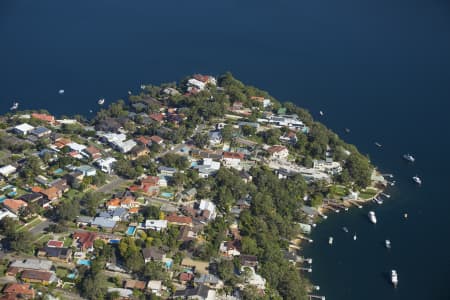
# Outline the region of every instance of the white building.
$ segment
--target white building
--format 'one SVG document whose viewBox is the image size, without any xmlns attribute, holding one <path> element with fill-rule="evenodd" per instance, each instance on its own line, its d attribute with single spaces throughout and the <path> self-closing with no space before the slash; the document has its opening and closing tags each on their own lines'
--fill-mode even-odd
<svg viewBox="0 0 450 300">
<path fill-rule="evenodd" d="M 11 212 L 7 209 L 6 208 L 2 208 L 0 211 L 0 220 L 1 220 L 6 217 L 12 218 L 13 219 L 17 219 L 18 217 L 18 216 Z"/>
<path fill-rule="evenodd" d="M 23 123 L 23 124 L 18 125 L 12 130 L 18 134 L 23 135 L 27 135 L 30 131 L 34 129 L 35 128 L 27 123 Z"/>
<path fill-rule="evenodd" d="M 206 83 L 203 82 L 194 78 L 190 78 L 192 79 L 189 79 L 187 85 L 188 83 L 188 90 L 189 92 L 189 87 L 193 87 L 201 91 L 202 90 L 204 90 Z"/>
<path fill-rule="evenodd" d="M 85 149 L 86 149 L 86 146 L 84 145 L 73 142 L 69 143 L 66 145 L 73 151 L 80 153 Z"/>
<path fill-rule="evenodd" d="M 222 143 L 222 136 L 220 131 L 210 131 L 209 134 L 209 143 L 212 145 L 217 145 Z"/>
<path fill-rule="evenodd" d="M 287 158 L 289 154 L 288 149 L 284 146 L 279 145 L 275 145 L 267 149 L 272 158 L 277 159 L 285 159 Z"/>
<path fill-rule="evenodd" d="M 210 201 L 205 200 L 201 200 L 200 202 L 199 209 L 202 210 L 206 210 L 210 212 L 208 219 L 211 220 L 215 219 L 216 215 L 216 208 L 215 204 Z"/>
<path fill-rule="evenodd" d="M 6 165 L 0 168 L 0 175 L 4 176 L 2 177 L 7 177 L 12 174 L 16 172 L 17 169 L 14 166 L 10 165 Z"/>
<path fill-rule="evenodd" d="M 147 290 L 154 294 L 158 296 L 160 296 L 160 295 L 162 288 L 162 281 L 158 280 L 151 280 L 148 282 L 147 289 Z"/>
<path fill-rule="evenodd" d="M 338 162 L 333 161 L 330 159 L 326 159 L 328 160 L 313 160 L 313 168 L 331 175 L 335 175 L 341 173 L 342 171 L 342 167 L 340 163 Z"/>
<path fill-rule="evenodd" d="M 130 139 L 129 140 L 123 141 L 117 141 L 112 143 L 115 148 L 122 153 L 127 153 L 133 149 L 137 144 L 134 140 Z"/>
<path fill-rule="evenodd" d="M 146 220 L 142 227 L 144 228 L 142 229 L 149 229 L 157 231 L 159 231 L 167 229 L 168 223 L 168 221 L 166 220 Z"/>
<path fill-rule="evenodd" d="M 112 157 L 108 157 L 108 158 L 98 160 L 96 163 L 103 172 L 110 174 L 112 173 L 114 164 L 117 160 L 116 159 Z"/>
<path fill-rule="evenodd" d="M 241 162 L 244 158 L 244 154 L 242 153 L 228 152 L 224 152 L 223 156 L 222 161 L 225 167 L 233 168 L 238 170 L 242 170 L 242 167 Z"/>
</svg>

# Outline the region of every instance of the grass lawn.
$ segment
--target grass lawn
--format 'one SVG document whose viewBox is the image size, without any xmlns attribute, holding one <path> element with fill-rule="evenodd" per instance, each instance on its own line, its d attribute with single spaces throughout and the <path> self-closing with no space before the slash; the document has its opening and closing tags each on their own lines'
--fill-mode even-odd
<svg viewBox="0 0 450 300">
<path fill-rule="evenodd" d="M 369 189 L 362 190 L 360 193 L 359 198 L 364 199 L 368 199 L 374 197 L 376 195 L 377 191 L 373 189 L 367 188 Z"/>
<path fill-rule="evenodd" d="M 34 219 L 28 222 L 22 226 L 18 228 L 18 232 L 22 231 L 26 229 L 28 230 L 34 227 L 43 222 L 37 217 L 34 218 Z"/>
<path fill-rule="evenodd" d="M 71 247 L 72 243 L 73 243 L 73 239 L 69 237 L 66 237 L 64 241 L 64 247 Z"/>
<path fill-rule="evenodd" d="M 56 274 L 58 278 L 64 278 L 69 274 L 69 270 L 65 269 L 67 268 L 57 267 L 56 270 Z"/>
</svg>

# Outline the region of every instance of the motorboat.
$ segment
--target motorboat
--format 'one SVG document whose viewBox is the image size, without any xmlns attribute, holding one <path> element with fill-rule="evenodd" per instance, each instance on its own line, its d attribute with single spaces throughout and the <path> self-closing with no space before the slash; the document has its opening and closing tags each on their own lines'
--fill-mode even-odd
<svg viewBox="0 0 450 300">
<path fill-rule="evenodd" d="M 349 128 L 345 128 L 345 132 L 348 133 L 350 133 L 350 129 Z"/>
<path fill-rule="evenodd" d="M 13 104 L 10 108 L 10 110 L 14 110 L 18 109 L 19 105 L 19 103 L 17 102 L 13 102 Z"/>
<path fill-rule="evenodd" d="M 417 176 L 413 176 L 412 179 L 414 182 L 420 185 L 422 184 L 422 180 L 416 175 Z"/>
<path fill-rule="evenodd" d="M 391 244 L 390 240 L 385 240 L 385 245 L 387 249 L 390 249 L 391 248 Z"/>
<path fill-rule="evenodd" d="M 323 111 L 320 110 L 319 112 L 320 116 L 323 116 L 324 115 Z"/>
<path fill-rule="evenodd" d="M 353 239 L 354 240 L 356 241 L 357 240 L 357 236 L 358 235 L 354 234 Z"/>
<path fill-rule="evenodd" d="M 382 147 L 383 146 L 379 143 L 377 142 L 373 143 L 378 147 Z"/>
<path fill-rule="evenodd" d="M 396 288 L 398 284 L 398 275 L 396 271 L 397 270 L 391 270 L 391 283 L 393 284 L 394 288 Z"/>
<path fill-rule="evenodd" d="M 333 244 L 333 237 L 329 237 L 328 243 L 331 245 Z"/>
<path fill-rule="evenodd" d="M 404 154 L 403 157 L 404 159 L 410 162 L 415 162 L 415 159 L 412 155 L 408 154 Z"/>
<path fill-rule="evenodd" d="M 348 228 L 344 226 L 343 228 L 342 226 L 343 231 L 347 233 L 349 232 Z"/>
<path fill-rule="evenodd" d="M 374 212 L 372 211 L 371 211 L 368 213 L 369 219 L 373 224 L 376 224 L 377 222 L 377 220 Z"/>
<path fill-rule="evenodd" d="M 407 219 L 408 217 L 408 213 L 404 213 L 404 218 Z"/>
<path fill-rule="evenodd" d="M 379 198 L 375 197 L 374 199 L 373 197 L 374 202 L 375 202 L 380 205 L 383 204 L 383 200 Z"/>
<path fill-rule="evenodd" d="M 106 99 L 102 98 L 98 100 L 98 104 L 101 105 L 103 105 L 105 101 L 105 100 Z"/>
<path fill-rule="evenodd" d="M 140 87 L 143 91 L 146 87 L 146 86 L 142 84 Z"/>
<path fill-rule="evenodd" d="M 65 93 L 64 89 L 61 89 L 57 92 L 61 95 Z"/>
</svg>

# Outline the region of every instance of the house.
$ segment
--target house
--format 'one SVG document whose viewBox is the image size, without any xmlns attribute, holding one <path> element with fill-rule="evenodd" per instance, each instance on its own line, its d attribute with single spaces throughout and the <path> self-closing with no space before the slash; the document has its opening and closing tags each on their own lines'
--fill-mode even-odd
<svg viewBox="0 0 450 300">
<path fill-rule="evenodd" d="M 146 248 L 142 249 L 142 253 L 144 258 L 145 263 L 147 263 L 151 261 L 161 261 L 161 262 L 166 258 L 166 254 L 160 249 L 156 247 L 148 247 L 150 248 Z"/>
<path fill-rule="evenodd" d="M 113 167 L 116 161 L 117 161 L 116 159 L 112 157 L 107 157 L 109 158 L 101 159 L 97 160 L 96 163 L 100 170 L 108 174 L 111 174 L 113 171 Z"/>
<path fill-rule="evenodd" d="M 174 298 L 178 298 L 178 297 L 186 299 L 210 300 L 212 300 L 216 299 L 216 291 L 211 289 L 205 285 L 199 285 L 193 288 L 188 288 L 184 290 L 179 290 L 174 293 Z"/>
<path fill-rule="evenodd" d="M 223 282 L 216 276 L 212 274 L 202 274 L 198 277 L 195 277 L 194 282 L 195 284 L 200 285 L 205 285 L 211 288 L 213 288 L 215 289 L 223 287 Z"/>
<path fill-rule="evenodd" d="M 138 143 L 137 144 L 146 146 L 150 146 L 152 142 L 153 141 L 149 138 L 151 137 L 141 136 L 137 138 L 134 140 Z"/>
<path fill-rule="evenodd" d="M 28 206 L 27 202 L 24 201 L 19 199 L 20 200 L 10 199 L 5 199 L 2 204 L 3 204 L 4 207 L 14 214 L 17 215 L 20 213 L 21 209 Z"/>
<path fill-rule="evenodd" d="M 224 152 L 223 155 L 222 161 L 225 167 L 232 168 L 239 170 L 242 170 L 241 162 L 244 158 L 244 154 L 243 153 L 231 152 Z"/>
<path fill-rule="evenodd" d="M 117 222 L 122 221 L 126 221 L 128 218 L 129 214 L 127 209 L 123 207 L 121 207 L 114 209 L 111 213 L 111 218 L 112 220 Z"/>
<path fill-rule="evenodd" d="M 138 185 L 131 186 L 129 189 L 131 192 L 141 191 L 147 194 L 154 195 L 160 194 L 159 193 L 159 177 L 155 176 L 146 176 L 145 178 L 141 179 Z"/>
<path fill-rule="evenodd" d="M 17 134 L 25 136 L 26 135 L 32 131 L 35 128 L 27 123 L 23 123 L 23 124 L 18 125 L 13 128 L 13 131 Z"/>
<path fill-rule="evenodd" d="M 174 213 L 165 217 L 165 219 L 169 224 L 183 226 L 188 226 L 192 227 L 193 226 L 193 222 L 191 217 L 181 216 L 179 216 Z"/>
<path fill-rule="evenodd" d="M 283 142 L 288 143 L 294 145 L 296 144 L 298 140 L 297 135 L 294 131 L 289 131 L 280 137 L 280 141 Z"/>
<path fill-rule="evenodd" d="M 251 182 L 253 178 L 252 177 L 249 173 L 243 170 L 241 170 L 241 172 L 239 174 L 240 178 L 246 183 L 247 183 Z"/>
<path fill-rule="evenodd" d="M 135 141 L 131 139 L 123 141 L 117 141 L 113 143 L 114 148 L 122 153 L 127 153 L 129 152 L 137 145 Z"/>
<path fill-rule="evenodd" d="M 96 169 L 93 167 L 89 165 L 82 165 L 77 167 L 76 166 L 75 171 L 76 171 L 82 174 L 82 175 L 87 177 L 96 176 Z"/>
<path fill-rule="evenodd" d="M 107 231 L 112 231 L 116 225 L 116 221 L 109 217 L 97 216 L 99 217 L 95 217 L 91 224 L 92 227 L 95 227 L 100 228 Z"/>
<path fill-rule="evenodd" d="M 7 177 L 16 172 L 17 168 L 11 165 L 6 165 L 0 168 L 0 175 L 1 175 L 6 178 Z"/>
<path fill-rule="evenodd" d="M 7 274 L 10 275 L 14 276 L 24 270 L 39 270 L 50 271 L 53 266 L 53 264 L 50 260 L 38 259 L 24 259 L 22 260 L 16 260 L 10 264 Z M 10 272 L 10 268 L 16 272 L 12 273 Z"/>
<path fill-rule="evenodd" d="M 142 291 L 146 289 L 146 282 L 137 280 L 128 279 L 124 281 L 124 288 L 127 289 L 136 290 L 140 290 Z"/>
<path fill-rule="evenodd" d="M 52 124 L 56 121 L 55 120 L 54 116 L 46 114 L 34 113 L 32 113 L 31 116 L 32 118 L 47 122 Z"/>
<path fill-rule="evenodd" d="M 64 246 L 64 242 L 63 241 L 51 240 L 47 242 L 47 247 L 62 248 Z"/>
<path fill-rule="evenodd" d="M 240 255 L 239 259 L 240 257 L 241 266 L 247 267 L 251 267 L 253 268 L 257 266 L 258 265 L 258 261 L 256 256 L 252 255 Z"/>
<path fill-rule="evenodd" d="M 241 272 L 247 270 L 251 271 L 250 272 L 250 276 L 247 278 L 246 279 L 245 283 L 252 286 L 256 287 L 259 290 L 264 291 L 265 289 L 266 284 L 266 280 L 260 275 L 255 272 L 254 268 L 241 266 Z"/>
<path fill-rule="evenodd" d="M 51 134 L 51 130 L 45 127 L 41 126 L 40 126 L 30 131 L 30 135 L 31 134 L 39 138 L 42 138 L 50 135 Z"/>
<path fill-rule="evenodd" d="M 167 229 L 168 221 L 166 220 L 146 220 L 142 227 L 145 229 L 149 229 L 153 230 L 160 231 Z"/>
<path fill-rule="evenodd" d="M 53 148 L 57 149 L 61 149 L 65 147 L 66 146 L 71 143 L 71 140 L 67 138 L 62 137 L 58 137 L 60 138 L 55 139 L 55 141 L 53 145 Z"/>
<path fill-rule="evenodd" d="M 163 114 L 159 113 L 151 113 L 149 116 L 152 120 L 158 123 L 163 123 L 165 116 Z"/>
<path fill-rule="evenodd" d="M 272 105 L 271 100 L 269 99 L 264 98 L 264 97 L 253 96 L 251 97 L 250 98 L 250 99 L 262 104 L 263 108 L 266 108 Z"/>
<path fill-rule="evenodd" d="M 183 193 L 183 197 L 189 201 L 190 201 L 194 198 L 197 193 L 197 192 L 196 188 L 191 188 L 189 189 L 184 191 Z"/>
<path fill-rule="evenodd" d="M 88 146 L 88 147 L 84 149 L 82 154 L 84 154 L 88 157 L 94 161 L 95 161 L 101 158 L 102 156 L 100 150 L 93 146 Z"/>
<path fill-rule="evenodd" d="M 194 275 L 192 272 L 183 272 L 179 274 L 179 277 L 178 277 L 181 282 L 181 283 L 185 284 L 190 281 L 194 279 L 195 276 Z"/>
<path fill-rule="evenodd" d="M 221 243 L 219 250 L 221 254 L 227 257 L 238 256 L 240 255 L 240 241 L 238 240 L 235 240 L 231 241 L 225 241 Z"/>
<path fill-rule="evenodd" d="M 82 172 L 78 171 L 73 171 L 72 173 L 66 174 L 61 178 L 65 180 L 66 180 L 67 184 L 69 184 L 72 188 L 78 184 L 81 183 L 84 178 L 84 174 Z"/>
<path fill-rule="evenodd" d="M 133 290 L 129 289 L 121 288 L 108 287 L 107 290 L 108 293 L 117 293 L 119 297 L 113 299 L 131 299 L 133 295 Z"/>
<path fill-rule="evenodd" d="M 73 233 L 73 237 L 76 247 L 82 251 L 92 251 L 93 249 L 94 242 L 97 238 L 97 234 L 94 232 L 82 231 L 78 231 Z"/>
<path fill-rule="evenodd" d="M 156 295 L 159 296 L 162 290 L 162 281 L 158 280 L 150 280 L 147 285 L 147 290 L 151 292 L 151 293 Z"/>
<path fill-rule="evenodd" d="M 138 145 L 134 147 L 133 147 L 130 152 L 130 157 L 133 159 L 135 159 L 141 156 L 143 156 L 149 154 L 150 151 L 149 150 L 146 146 L 142 145 Z"/>
<path fill-rule="evenodd" d="M 216 208 L 215 204 L 210 201 L 205 200 L 201 200 L 199 206 L 199 208 L 202 212 L 202 216 L 204 211 L 208 211 L 209 212 L 207 218 L 208 220 L 212 220 L 215 219 L 216 215 Z"/>
<path fill-rule="evenodd" d="M 325 160 L 313 160 L 313 168 L 319 171 L 326 173 L 330 175 L 336 175 L 342 172 L 342 167 L 340 163 L 338 162 L 333 161 L 332 158 L 328 158 Z"/>
<path fill-rule="evenodd" d="M 164 166 L 160 166 L 159 168 L 158 166 L 158 171 L 160 175 L 171 177 L 178 171 L 177 168 L 168 167 Z"/>
<path fill-rule="evenodd" d="M 16 219 L 19 217 L 15 214 L 11 213 L 8 209 L 4 208 L 3 208 L 1 209 L 0 210 L 0 220 L 1 220 L 6 217 L 8 217 L 12 219 Z"/>
<path fill-rule="evenodd" d="M 10 297 L 10 299 L 34 299 L 36 295 L 35 291 L 32 286 L 28 284 L 14 283 L 9 283 L 3 290 L 3 294 Z"/>
<path fill-rule="evenodd" d="M 70 248 L 60 247 L 53 247 L 45 246 L 45 247 L 39 250 L 38 253 L 38 257 L 46 257 L 51 260 L 62 262 L 69 262 L 71 261 L 71 257 L 72 251 Z"/>
<path fill-rule="evenodd" d="M 285 159 L 287 158 L 289 153 L 287 148 L 284 146 L 278 145 L 274 145 L 276 146 L 272 146 L 267 149 L 268 152 L 271 156 L 271 158 L 276 159 Z"/>
<path fill-rule="evenodd" d="M 204 90 L 206 83 L 201 81 L 194 78 L 192 78 L 188 80 L 187 85 L 187 90 L 188 92 L 197 91 L 197 90 L 200 91 Z"/>
<path fill-rule="evenodd" d="M 70 150 L 75 153 L 80 154 L 81 154 L 83 150 L 87 148 L 86 146 L 75 142 L 71 142 L 66 145 L 67 148 L 68 146 Z"/>
<path fill-rule="evenodd" d="M 38 283 L 44 285 L 48 285 L 56 281 L 58 279 L 57 278 L 54 272 L 37 270 L 24 270 L 21 275 L 21 279 L 25 282 L 30 283 Z"/>
<path fill-rule="evenodd" d="M 162 145 L 164 141 L 162 138 L 157 135 L 154 135 L 150 137 L 151 142 L 159 145 Z"/>
<path fill-rule="evenodd" d="M 50 201 L 54 201 L 58 199 L 62 196 L 62 191 L 55 187 L 51 187 L 43 190 L 41 190 L 41 194 L 42 194 Z"/>
<path fill-rule="evenodd" d="M 208 135 L 209 135 L 209 141 L 210 145 L 217 145 L 222 143 L 222 136 L 220 131 L 210 131 Z"/>
<path fill-rule="evenodd" d="M 211 158 L 203 158 L 202 163 L 202 164 L 195 167 L 198 171 L 199 173 L 199 177 L 203 178 L 207 178 L 210 176 L 215 174 L 220 168 L 220 162 L 213 161 L 213 159 Z"/>
<path fill-rule="evenodd" d="M 105 118 L 107 119 L 100 120 L 95 126 L 95 130 L 99 131 L 110 132 L 116 132 L 123 127 L 121 123 L 116 119 L 112 118 Z"/>
<path fill-rule="evenodd" d="M 193 78 L 205 84 L 217 85 L 217 81 L 215 77 L 209 75 L 195 74 L 194 73 Z"/>
<path fill-rule="evenodd" d="M 91 224 L 94 218 L 93 217 L 85 216 L 79 216 L 76 218 L 76 222 L 78 226 L 87 226 Z"/>
</svg>

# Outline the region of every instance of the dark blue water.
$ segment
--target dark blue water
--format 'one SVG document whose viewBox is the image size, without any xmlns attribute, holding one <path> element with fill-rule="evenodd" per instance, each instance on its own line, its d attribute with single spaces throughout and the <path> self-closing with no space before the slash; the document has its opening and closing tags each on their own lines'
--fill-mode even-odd
<svg viewBox="0 0 450 300">
<path fill-rule="evenodd" d="M 450 3 L 442 0 L 391 0 L 239 1 L 143 1 L 101 0 L 95 1 L 5 0 L 0 2 L 0 111 L 7 111 L 14 99 L 20 100 L 21 108 L 45 108 L 56 114 L 89 114 L 89 109 L 95 109 L 97 99 L 104 96 L 108 102 L 125 96 L 128 90 L 136 91 L 141 83 L 158 83 L 177 80 L 196 72 L 215 74 L 231 71 L 241 80 L 267 90 L 282 100 L 290 100 L 309 109 L 317 116 L 318 109 L 325 111 L 323 122 L 342 135 L 344 126 L 353 130 L 344 138 L 366 152 L 382 171 L 395 173 L 398 185 L 390 191 L 394 196 L 381 207 L 374 207 L 380 222 L 374 227 L 367 222 L 367 208 L 333 216 L 316 230 L 313 236 L 316 242 L 305 250 L 314 260 L 312 279 L 329 299 L 450 299 L 449 202 L 448 189 L 450 164 L 448 115 L 450 95 Z M 400 284 L 397 290 L 391 288 L 385 275 L 392 267 L 399 271 Z M 403 152 L 412 152 L 417 157 L 417 164 L 407 165 L 400 159 Z M 339 229 L 344 225 L 357 232 L 359 239 L 354 242 Z M 409 178 L 417 173 L 425 180 L 422 188 L 415 187 Z M 381 243 L 387 238 L 391 239 L 394 248 L 388 253 Z M 336 237 L 332 248 L 327 245 L 329 235 Z M 372 145 L 376 140 L 384 145 L 381 150 Z M 406 210 L 410 218 L 406 221 L 401 217 Z M 64 96 L 58 95 L 58 89 L 65 89 Z"/>
</svg>

